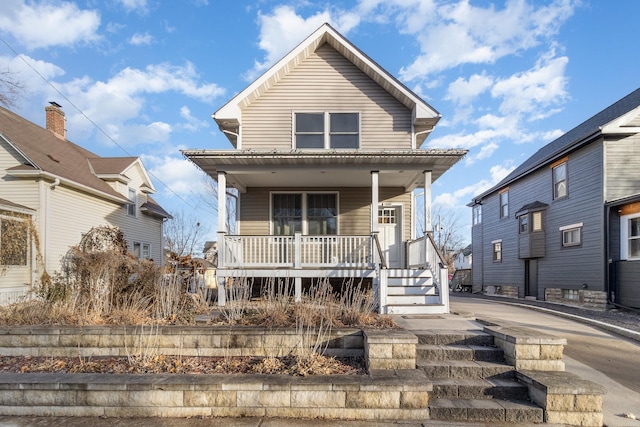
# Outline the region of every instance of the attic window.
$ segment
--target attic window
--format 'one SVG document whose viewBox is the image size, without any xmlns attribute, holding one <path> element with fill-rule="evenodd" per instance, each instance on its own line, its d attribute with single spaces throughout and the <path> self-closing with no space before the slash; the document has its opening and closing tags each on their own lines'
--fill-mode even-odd
<svg viewBox="0 0 640 427">
<path fill-rule="evenodd" d="M 294 148 L 299 149 L 357 149 L 359 145 L 360 124 L 359 113 L 339 113 L 319 112 L 317 113 L 294 113 Z"/>
</svg>

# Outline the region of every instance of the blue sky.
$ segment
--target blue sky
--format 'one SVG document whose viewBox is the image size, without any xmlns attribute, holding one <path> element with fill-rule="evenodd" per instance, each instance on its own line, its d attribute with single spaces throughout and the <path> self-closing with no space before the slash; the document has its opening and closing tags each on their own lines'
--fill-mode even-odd
<svg viewBox="0 0 640 427">
<path fill-rule="evenodd" d="M 426 148 L 466 148 L 470 153 L 433 185 L 433 202 L 458 216 L 468 237 L 471 214 L 466 204 L 476 195 L 493 185 L 536 150 L 640 86 L 640 57 L 637 53 L 640 0 L 493 0 L 419 0 L 299 1 L 131 0 L 81 1 L 3 0 L 0 5 L 0 70 L 11 70 L 26 84 L 28 92 L 13 110 L 44 127 L 44 108 L 50 100 L 62 105 L 67 115 L 68 139 L 102 156 L 141 156 L 158 189 L 155 198 L 168 210 L 210 224 L 210 236 L 214 236 L 217 215 L 204 203 L 203 175 L 180 155 L 180 148 L 231 149 L 211 118 L 212 114 L 325 21 L 437 109 L 444 116 L 427 142 Z"/>
</svg>

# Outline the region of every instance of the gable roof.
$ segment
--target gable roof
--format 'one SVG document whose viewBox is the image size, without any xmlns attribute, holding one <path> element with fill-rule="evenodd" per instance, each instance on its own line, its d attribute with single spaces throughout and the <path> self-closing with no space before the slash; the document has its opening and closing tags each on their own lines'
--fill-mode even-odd
<svg viewBox="0 0 640 427">
<path fill-rule="evenodd" d="M 547 164 L 555 159 L 560 158 L 569 152 L 581 146 L 592 142 L 599 136 L 612 133 L 623 134 L 631 134 L 640 132 L 640 88 L 639 88 L 564 134 L 540 149 L 521 164 L 495 186 L 473 199 L 480 199 Z"/>
<path fill-rule="evenodd" d="M 441 117 L 437 111 L 350 42 L 329 25 L 325 23 L 261 76 L 233 98 L 212 116 L 223 132 L 227 135 L 233 146 L 237 148 L 237 138 L 238 128 L 242 123 L 242 116 L 241 109 L 251 103 L 284 77 L 294 68 L 313 53 L 321 46 L 327 43 L 389 93 L 413 112 L 413 124 L 415 133 L 421 133 L 425 137 L 432 130 Z"/>
<path fill-rule="evenodd" d="M 85 191 L 114 202 L 124 204 L 130 202 L 127 198 L 113 189 L 106 181 L 109 177 L 125 182 L 130 181 L 125 172 L 139 163 L 144 176 L 143 192 L 154 192 L 153 186 L 139 158 L 135 157 L 125 157 L 103 158 L 65 139 L 60 138 L 50 131 L 0 106 L 0 137 L 16 150 L 22 158 L 22 164 L 6 171 L 13 176 L 24 177 L 46 177 L 50 179 L 59 179 L 67 185 Z M 149 209 L 153 214 L 171 217 L 156 202 L 148 197 Z"/>
</svg>

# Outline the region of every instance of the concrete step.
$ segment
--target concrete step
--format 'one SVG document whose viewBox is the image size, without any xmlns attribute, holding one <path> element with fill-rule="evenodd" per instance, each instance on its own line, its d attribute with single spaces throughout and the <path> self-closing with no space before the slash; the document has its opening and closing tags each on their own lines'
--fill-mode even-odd
<svg viewBox="0 0 640 427">
<path fill-rule="evenodd" d="M 418 338 L 420 344 L 443 345 L 453 344 L 454 345 L 466 345 L 489 346 L 494 346 L 494 339 L 492 335 L 488 334 L 481 330 L 456 331 L 444 330 L 425 330 L 423 331 L 412 331 Z"/>
<path fill-rule="evenodd" d="M 426 284 L 417 284 L 413 285 L 409 284 L 393 284 L 389 283 L 387 287 L 387 295 L 437 295 L 437 289 L 434 285 Z"/>
<path fill-rule="evenodd" d="M 518 401 L 495 399 L 472 399 L 468 400 L 458 399 L 432 399 L 429 404 L 430 414 L 430 420 L 469 422 L 500 423 L 543 423 L 543 410 L 531 403 L 524 401 Z"/>
<path fill-rule="evenodd" d="M 527 386 L 513 379 L 503 379 L 499 378 L 487 379 L 444 378 L 432 380 L 433 390 L 430 395 L 434 398 L 453 399 L 499 399 L 520 400 L 524 401 L 528 400 L 528 390 Z"/>
<path fill-rule="evenodd" d="M 444 345 L 418 344 L 416 347 L 416 357 L 425 361 L 456 360 L 487 361 L 496 362 L 500 362 L 504 361 L 504 354 L 502 350 L 495 347 L 471 345 Z"/>
<path fill-rule="evenodd" d="M 480 361 L 471 361 L 465 360 L 459 361 L 455 360 L 435 361 L 429 361 L 418 359 L 416 364 L 418 369 L 422 370 L 430 381 L 441 378 L 491 379 L 511 379 L 515 377 L 515 372 L 512 366 L 503 363 Z"/>
</svg>

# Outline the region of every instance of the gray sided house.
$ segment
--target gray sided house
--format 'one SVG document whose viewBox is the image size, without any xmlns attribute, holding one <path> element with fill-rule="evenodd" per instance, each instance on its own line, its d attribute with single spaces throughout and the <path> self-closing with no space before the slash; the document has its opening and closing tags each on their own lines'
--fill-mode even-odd
<svg viewBox="0 0 640 427">
<path fill-rule="evenodd" d="M 474 291 L 604 308 L 607 302 L 640 309 L 640 88 L 540 149 L 493 188 L 475 197 L 470 204 L 473 221 L 472 233 L 473 255 L 472 277 Z"/>
<path fill-rule="evenodd" d="M 218 182 L 218 206 L 227 206 L 227 190 L 234 189 L 238 194 L 237 227 L 233 234 L 226 233 L 226 211 L 218 211 L 217 272 L 219 283 L 219 303 L 224 304 L 224 279 L 232 277 L 292 278 L 299 298 L 303 279 L 327 278 L 341 280 L 370 281 L 377 292 L 380 311 L 390 313 L 432 313 L 448 311 L 447 271 L 429 233 L 416 232 L 415 216 L 423 216 L 430 232 L 431 184 L 467 152 L 453 149 L 429 150 L 420 147 L 440 119 L 440 114 L 325 23 L 263 75 L 218 110 L 213 117 L 234 148 L 229 150 L 184 150 L 183 154 Z M 415 188 L 425 189 L 425 209 L 416 212 Z"/>
<path fill-rule="evenodd" d="M 25 295 L 38 281 L 44 272 L 52 274 L 61 270 L 62 261 L 71 246 L 77 245 L 85 234 L 96 226 L 117 226 L 123 231 L 132 254 L 138 257 L 153 258 L 157 264 L 163 260 L 163 222 L 171 216 L 151 197 L 155 189 L 140 159 L 136 157 L 103 158 L 66 139 L 65 119 L 64 112 L 56 103 L 46 107 L 46 129 L 0 107 L 0 305 L 13 302 Z M 14 239 L 24 239 L 32 244 L 11 246 Z M 31 227 L 17 226 L 29 222 Z"/>
</svg>

